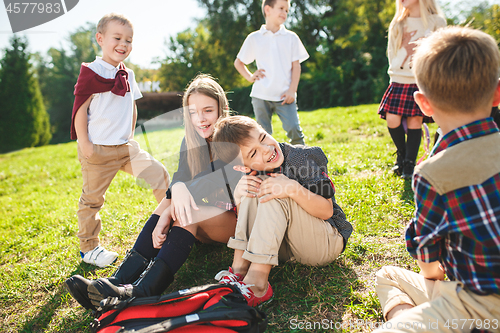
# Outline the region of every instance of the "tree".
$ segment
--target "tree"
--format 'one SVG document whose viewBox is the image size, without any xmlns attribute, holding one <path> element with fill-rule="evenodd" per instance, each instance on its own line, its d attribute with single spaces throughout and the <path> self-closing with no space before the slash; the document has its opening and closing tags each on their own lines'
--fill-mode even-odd
<svg viewBox="0 0 500 333">
<path fill-rule="evenodd" d="M 298 101 L 301 109 L 312 109 L 342 105 L 355 105 L 363 103 L 379 103 L 382 96 L 389 83 L 389 78 L 387 74 L 388 64 L 386 53 L 387 43 L 387 31 L 395 11 L 394 0 L 303 0 L 292 1 L 286 25 L 289 29 L 297 33 L 310 55 L 309 59 L 302 64 L 302 74 L 298 92 Z M 201 21 L 195 29 L 189 29 L 171 38 L 167 44 L 169 51 L 162 65 L 160 76 L 164 90 L 182 90 L 190 78 L 200 71 L 210 73 L 217 77 L 225 90 L 235 90 L 231 107 L 237 110 L 251 110 L 248 84 L 233 67 L 234 60 L 244 40 L 249 33 L 258 29 L 265 22 L 261 10 L 261 0 L 197 0 L 207 11 L 207 18 Z M 487 1 L 462 0 L 458 5 L 445 4 L 444 8 L 448 18 L 448 23 L 470 22 L 473 17 L 472 25 L 489 33 L 500 42 L 500 6 L 496 5 L 490 6 Z"/>
<path fill-rule="evenodd" d="M 190 28 L 178 34 L 174 39 L 172 36 L 166 44 L 168 52 L 162 64 L 159 72 L 162 91 L 183 91 L 190 80 L 195 77 L 197 73 L 208 73 L 219 79 L 219 83 L 224 87 L 233 87 L 236 85 L 241 85 L 241 77 L 234 74 L 235 70 L 232 65 L 234 58 L 228 62 L 231 55 L 224 47 L 221 40 L 212 38 L 210 30 L 207 27 L 207 21 L 200 21 L 195 29 Z"/>
<path fill-rule="evenodd" d="M 51 137 L 49 117 L 45 109 L 42 96 L 37 79 L 34 74 L 30 62 L 30 55 L 27 50 L 28 44 L 26 38 L 19 38 L 14 35 L 10 40 L 11 48 L 5 50 L 4 58 L 0 62 L 0 139 L 0 151 L 5 152 L 20 149 L 26 147 L 42 146 L 49 143 Z"/>
<path fill-rule="evenodd" d="M 68 142 L 70 138 L 71 113 L 74 100 L 74 86 L 77 80 L 82 62 L 90 62 L 94 60 L 98 52 L 99 48 L 94 36 L 96 31 L 95 25 L 91 23 L 87 23 L 87 25 L 79 28 L 71 34 L 68 39 L 69 43 L 69 50 L 62 47 L 58 49 L 54 48 L 49 49 L 46 60 L 38 56 L 38 62 L 37 69 L 40 80 L 41 91 L 46 101 L 47 110 L 50 115 L 51 123 L 54 133 L 52 143 Z"/>
<path fill-rule="evenodd" d="M 479 29 L 491 35 L 496 41 L 500 46 L 500 6 L 496 4 L 489 6 L 487 2 L 483 2 L 473 6 L 468 15 L 464 23 L 469 25 L 474 28 Z"/>
<path fill-rule="evenodd" d="M 298 34 L 311 57 L 302 65 L 302 78 L 299 88 L 299 102 L 302 108 L 308 109 L 327 106 L 344 105 L 371 102 L 378 102 L 388 84 L 386 51 L 386 42 L 387 28 L 394 13 L 394 0 L 304 0 L 292 1 L 287 26 Z M 248 85 L 231 66 L 246 36 L 251 32 L 258 29 L 265 21 L 262 13 L 260 0 L 198 0 L 208 11 L 205 27 L 209 32 L 209 40 L 212 45 L 217 45 L 222 52 L 213 60 L 227 70 L 220 78 L 221 82 L 228 82 L 227 89 Z"/>
</svg>

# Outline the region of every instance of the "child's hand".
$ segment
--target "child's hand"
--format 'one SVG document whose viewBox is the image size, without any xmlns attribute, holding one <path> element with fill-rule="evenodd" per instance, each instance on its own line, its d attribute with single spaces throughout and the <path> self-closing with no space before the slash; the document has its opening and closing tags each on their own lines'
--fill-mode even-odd
<svg viewBox="0 0 500 333">
<path fill-rule="evenodd" d="M 240 205 L 242 197 L 250 197 L 254 198 L 259 191 L 260 185 L 263 180 L 256 176 L 257 172 L 253 170 L 250 175 L 246 175 L 241 178 L 236 186 L 234 196 L 236 205 Z"/>
<path fill-rule="evenodd" d="M 445 276 L 443 275 L 445 274 L 443 266 L 441 265 L 439 261 L 436 261 L 429 263 L 424 262 L 420 260 L 417 260 L 417 262 L 420 268 L 421 268 L 420 275 L 424 276 L 426 279 L 433 280 L 444 280 Z"/>
<path fill-rule="evenodd" d="M 265 70 L 264 69 L 260 69 L 256 71 L 251 75 L 251 76 L 249 80 L 251 82 L 255 82 L 256 80 L 260 80 L 260 79 L 265 77 L 265 73 L 264 75 Z"/>
<path fill-rule="evenodd" d="M 93 148 L 93 143 L 88 140 L 81 140 L 81 142 L 79 141 L 80 150 L 85 158 L 88 159 L 92 156 L 94 151 Z"/>
<path fill-rule="evenodd" d="M 171 216 L 174 221 L 178 220 L 182 227 L 193 223 L 191 213 L 191 209 L 199 210 L 193 197 L 188 189 L 184 183 L 180 182 L 172 186 L 171 212 Z"/>
<path fill-rule="evenodd" d="M 297 191 L 297 187 L 298 183 L 282 174 L 272 173 L 269 178 L 265 179 L 262 183 L 258 195 L 259 198 L 263 198 L 259 202 L 262 203 L 278 198 L 285 198 L 290 197 Z"/>
<path fill-rule="evenodd" d="M 284 93 L 281 97 L 281 99 L 283 99 L 282 105 L 286 104 L 290 104 L 294 102 L 295 100 L 295 92 L 288 90 L 288 91 Z"/>
<path fill-rule="evenodd" d="M 170 219 L 171 215 L 170 208 L 169 206 L 161 215 L 155 228 L 152 233 L 152 239 L 154 248 L 158 249 L 161 248 L 162 244 L 165 242 L 170 225 L 171 220 Z"/>
</svg>

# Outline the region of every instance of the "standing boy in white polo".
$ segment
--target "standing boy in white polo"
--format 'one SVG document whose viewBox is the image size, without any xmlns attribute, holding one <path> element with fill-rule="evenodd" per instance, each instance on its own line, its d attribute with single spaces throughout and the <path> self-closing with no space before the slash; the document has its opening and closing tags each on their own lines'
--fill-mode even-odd
<svg viewBox="0 0 500 333">
<path fill-rule="evenodd" d="M 300 63 L 306 60 L 309 56 L 299 37 L 293 32 L 286 29 L 283 25 L 287 18 L 290 4 L 288 0 L 262 0 L 262 9 L 266 22 L 259 30 L 251 33 L 244 42 L 234 63 L 235 68 L 247 80 L 254 83 L 251 94 L 254 113 L 257 121 L 268 133 L 272 134 L 271 118 L 273 111 L 277 113 L 283 125 L 291 144 L 304 144 L 304 136 L 301 129 L 297 112 L 296 95 L 301 73 Z M 246 66 L 256 60 L 257 70 L 252 74 Z"/>
</svg>

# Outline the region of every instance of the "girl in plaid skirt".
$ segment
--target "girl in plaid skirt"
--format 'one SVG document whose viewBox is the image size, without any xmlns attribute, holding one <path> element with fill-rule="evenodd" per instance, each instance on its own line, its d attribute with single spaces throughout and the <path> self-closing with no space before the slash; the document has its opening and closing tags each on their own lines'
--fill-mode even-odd
<svg viewBox="0 0 500 333">
<path fill-rule="evenodd" d="M 414 99 L 413 94 L 418 89 L 412 70 L 412 57 L 416 41 L 427 36 L 438 28 L 446 26 L 446 21 L 435 0 L 396 0 L 396 13 L 389 27 L 387 55 L 388 53 L 390 84 L 382 99 L 378 113 L 382 119 L 386 119 L 389 132 L 397 150 L 397 160 L 393 170 L 396 174 L 408 179 L 412 177 L 420 145 L 422 132 L 422 122 L 432 122 L 432 118 L 424 116 Z M 407 130 L 403 124 L 403 119 L 406 120 Z"/>
</svg>

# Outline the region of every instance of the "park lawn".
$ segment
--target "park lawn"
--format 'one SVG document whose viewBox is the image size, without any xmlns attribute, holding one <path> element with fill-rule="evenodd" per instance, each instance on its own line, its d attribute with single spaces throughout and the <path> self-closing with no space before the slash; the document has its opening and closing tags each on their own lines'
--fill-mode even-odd
<svg viewBox="0 0 500 333">
<path fill-rule="evenodd" d="M 413 214 L 413 195 L 409 182 L 396 177 L 390 171 L 395 159 L 395 149 L 389 137 L 385 122 L 377 117 L 377 105 L 332 108 L 299 113 L 307 144 L 323 147 L 329 161 L 328 169 L 336 188 L 336 199 L 355 228 L 344 253 L 334 262 L 324 267 L 310 267 L 290 262 L 279 265 L 271 271 L 270 281 L 275 291 L 274 301 L 260 308 L 269 316 L 268 332 L 298 331 L 303 327 L 312 332 L 333 331 L 343 322 L 345 332 L 369 332 L 374 324 L 382 321 L 380 306 L 374 290 L 374 274 L 381 267 L 388 264 L 416 270 L 416 263 L 405 251 L 403 232 L 406 224 Z M 75 142 L 64 144 L 33 148 L 0 155 L 0 332 L 90 332 L 88 327 L 93 315 L 78 305 L 63 287 L 64 280 L 74 274 L 81 274 L 88 278 L 106 277 L 112 274 L 116 266 L 102 269 L 82 263 L 79 255 L 76 211 L 81 189 L 81 176 Z M 103 227 L 100 236 L 102 246 L 120 253 L 119 264 L 156 205 L 151 192 L 126 173 L 119 172 L 107 192 L 106 203 L 101 212 Z M 214 275 L 231 264 L 232 252 L 223 245 L 202 245 L 196 246 L 167 292 L 201 284 L 214 283 Z M 172 176 L 175 170 L 183 130 L 178 128 L 148 133 L 147 140 L 153 152 L 165 165 Z M 278 118 L 273 118 L 275 136 L 278 141 L 285 141 L 286 137 Z M 143 149 L 147 146 L 144 136 L 137 135 Z M 432 124 L 431 133 L 437 128 Z"/>
</svg>

